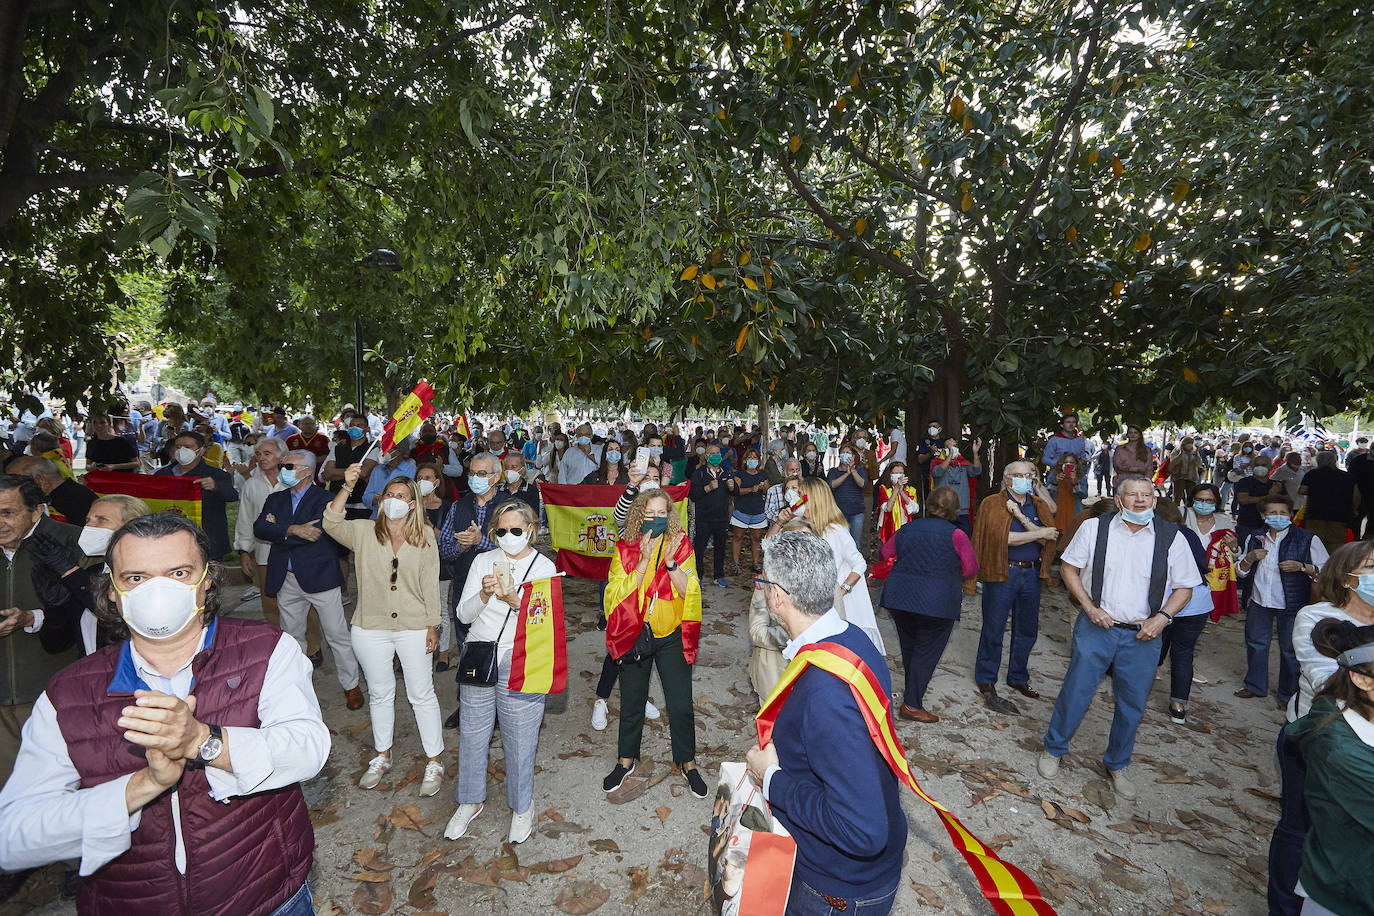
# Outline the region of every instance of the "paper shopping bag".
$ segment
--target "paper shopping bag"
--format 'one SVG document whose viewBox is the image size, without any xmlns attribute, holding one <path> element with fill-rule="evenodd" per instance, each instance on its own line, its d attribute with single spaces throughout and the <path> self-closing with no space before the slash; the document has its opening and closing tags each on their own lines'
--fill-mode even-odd
<svg viewBox="0 0 1374 916">
<path fill-rule="evenodd" d="M 712 911 L 717 916 L 783 916 L 786 909 L 796 854 L 795 841 L 771 815 L 759 788 L 748 775 L 745 763 L 722 763 L 708 842 L 708 878 L 711 891 Z"/>
</svg>

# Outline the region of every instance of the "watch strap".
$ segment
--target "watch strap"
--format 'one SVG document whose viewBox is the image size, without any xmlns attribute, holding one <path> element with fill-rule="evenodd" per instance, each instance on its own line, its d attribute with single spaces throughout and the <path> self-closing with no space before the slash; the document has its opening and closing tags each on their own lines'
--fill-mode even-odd
<svg viewBox="0 0 1374 916">
<path fill-rule="evenodd" d="M 223 731 L 220 726 L 212 724 L 208 726 L 210 733 L 205 742 L 201 744 L 194 758 L 187 761 L 187 766 L 203 768 L 212 760 L 218 757 L 223 748 Z M 205 746 L 212 741 L 219 742 L 220 751 L 214 757 L 208 759 L 204 757 Z"/>
</svg>

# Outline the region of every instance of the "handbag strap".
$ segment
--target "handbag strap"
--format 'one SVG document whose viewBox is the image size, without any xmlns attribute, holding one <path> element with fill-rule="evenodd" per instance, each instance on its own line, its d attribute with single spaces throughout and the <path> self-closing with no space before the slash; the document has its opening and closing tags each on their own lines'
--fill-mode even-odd
<svg viewBox="0 0 1374 916">
<path fill-rule="evenodd" d="M 523 575 L 520 584 L 514 588 L 520 588 L 527 583 L 527 578 L 532 570 L 533 566 L 539 558 L 537 551 Z M 499 644 L 501 638 L 512 614 L 516 611 L 516 606 L 509 606 L 508 612 L 495 642 Z"/>
</svg>

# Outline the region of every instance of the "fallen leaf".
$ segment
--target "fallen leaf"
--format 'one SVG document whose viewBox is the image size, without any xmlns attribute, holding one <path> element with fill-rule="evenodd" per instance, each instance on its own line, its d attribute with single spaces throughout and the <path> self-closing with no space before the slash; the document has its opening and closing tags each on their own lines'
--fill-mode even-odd
<svg viewBox="0 0 1374 916">
<path fill-rule="evenodd" d="M 411 907 L 431 909 L 438 905 L 433 893 L 437 875 L 433 869 L 425 869 L 410 886 L 406 899 Z"/>
<path fill-rule="evenodd" d="M 923 884 L 912 881 L 911 885 L 913 889 L 922 900 L 929 906 L 936 909 L 943 910 L 944 906 L 942 899 L 935 889 Z"/>
<path fill-rule="evenodd" d="M 310 812 L 310 819 L 313 827 L 317 828 L 338 822 L 342 818 L 337 812 L 342 802 L 336 802 L 325 808 Z"/>
<path fill-rule="evenodd" d="M 499 870 L 493 862 L 488 862 L 480 866 L 476 864 L 474 856 L 468 856 L 456 869 L 459 878 L 469 883 L 492 887 L 499 887 L 501 878 Z"/>
<path fill-rule="evenodd" d="M 381 883 L 385 883 L 390 881 L 390 876 L 384 872 L 366 871 L 353 875 L 350 880 L 362 882 Z"/>
<path fill-rule="evenodd" d="M 671 808 L 664 806 L 660 806 L 656 809 L 656 813 L 661 823 L 666 823 L 666 821 L 671 812 Z"/>
<path fill-rule="evenodd" d="M 529 872 L 539 874 L 556 874 L 568 871 L 576 866 L 582 860 L 582 855 L 542 862 L 529 866 Z"/>
<path fill-rule="evenodd" d="M 646 894 L 650 888 L 649 875 L 647 866 L 633 866 L 627 870 L 630 877 L 630 895 L 625 902 L 632 903 L 638 900 Z"/>
<path fill-rule="evenodd" d="M 590 880 L 581 880 L 575 882 L 561 891 L 555 899 L 554 904 L 561 912 L 574 916 L 584 916 L 597 910 L 609 900 L 609 891 L 604 887 Z"/>
<path fill-rule="evenodd" d="M 442 847 L 434 847 L 423 854 L 420 860 L 414 868 L 422 869 L 436 861 L 445 854 L 447 850 Z"/>
<path fill-rule="evenodd" d="M 609 803 L 616 805 L 624 804 L 636 799 L 645 794 L 649 786 L 648 780 L 632 776 L 626 778 L 621 786 L 611 793 L 606 794 L 606 798 Z"/>
<path fill-rule="evenodd" d="M 390 911 L 392 898 L 390 883 L 359 883 L 355 888 L 352 904 L 354 909 L 370 916 L 379 916 Z"/>
<path fill-rule="evenodd" d="M 1190 894 L 1188 887 L 1171 875 L 1168 878 L 1171 891 L 1176 901 L 1181 901 L 1187 899 Z"/>
<path fill-rule="evenodd" d="M 381 859 L 376 848 L 359 848 L 354 851 L 353 861 L 362 868 L 369 871 L 387 871 L 395 867 L 390 863 L 386 862 Z"/>
<path fill-rule="evenodd" d="M 598 852 L 619 853 L 620 849 L 617 843 L 614 840 L 608 839 L 597 839 L 590 841 L 588 845 L 594 850 Z"/>
</svg>

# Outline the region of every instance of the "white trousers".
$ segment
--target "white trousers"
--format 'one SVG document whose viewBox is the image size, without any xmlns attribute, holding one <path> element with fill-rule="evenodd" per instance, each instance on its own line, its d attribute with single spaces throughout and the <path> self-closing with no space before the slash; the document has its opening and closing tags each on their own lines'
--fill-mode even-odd
<svg viewBox="0 0 1374 916">
<path fill-rule="evenodd" d="M 391 750 L 394 730 L 396 682 L 392 659 L 399 656 L 405 682 L 406 694 L 413 711 L 426 757 L 437 758 L 444 750 L 441 714 L 433 682 L 432 657 L 426 650 L 427 630 L 383 630 L 365 629 L 354 625 L 352 629 L 353 650 L 367 679 L 374 747 L 379 752 Z"/>
<path fill-rule="evenodd" d="M 292 572 L 288 571 L 277 597 L 282 629 L 296 639 L 303 653 L 307 651 L 306 634 L 307 616 L 312 605 L 316 610 L 322 630 L 332 652 L 340 685 L 347 691 L 359 685 L 359 672 L 344 613 L 340 588 L 314 593 L 305 592 Z"/>
</svg>

